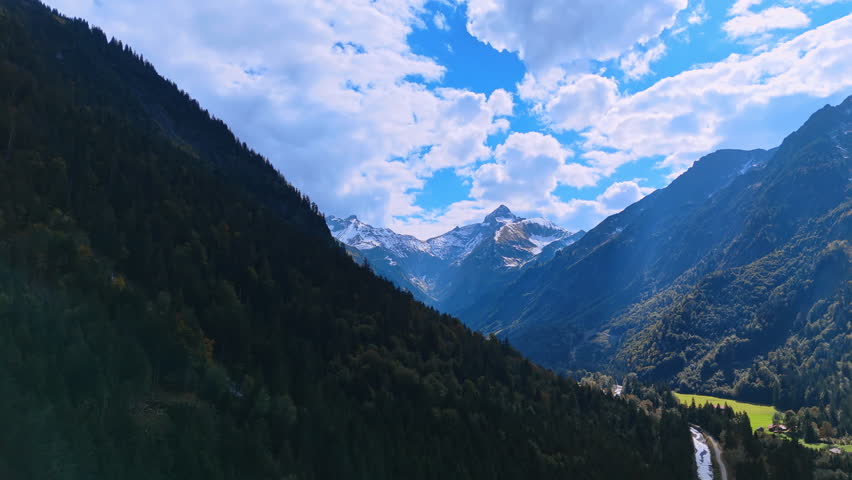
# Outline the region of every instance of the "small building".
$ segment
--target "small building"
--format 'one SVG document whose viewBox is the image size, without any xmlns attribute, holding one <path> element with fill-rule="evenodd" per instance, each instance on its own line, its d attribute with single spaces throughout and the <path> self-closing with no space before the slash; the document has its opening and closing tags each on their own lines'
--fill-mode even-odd
<svg viewBox="0 0 852 480">
<path fill-rule="evenodd" d="M 788 427 L 782 424 L 773 424 L 768 427 L 768 431 L 775 433 L 786 433 L 789 431 Z"/>
<path fill-rule="evenodd" d="M 842 453 L 842 450 L 839 448 L 836 447 L 829 449 L 829 453 L 833 454 L 838 455 Z"/>
</svg>

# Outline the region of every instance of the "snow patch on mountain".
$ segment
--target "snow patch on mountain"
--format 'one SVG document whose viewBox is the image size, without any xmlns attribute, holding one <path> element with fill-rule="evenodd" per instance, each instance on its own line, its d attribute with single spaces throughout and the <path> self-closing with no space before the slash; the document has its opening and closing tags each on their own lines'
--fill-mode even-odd
<svg viewBox="0 0 852 480">
<path fill-rule="evenodd" d="M 529 239 L 535 246 L 528 250 L 534 255 L 537 255 L 541 253 L 544 248 L 554 242 L 565 238 L 565 235 L 555 235 L 545 236 L 535 235 L 531 235 Z"/>
<path fill-rule="evenodd" d="M 565 230 L 561 227 L 560 227 L 551 221 L 547 219 L 543 218 L 532 218 L 530 219 L 525 219 L 520 222 L 524 224 L 537 225 L 550 229 L 559 230 Z"/>
<path fill-rule="evenodd" d="M 508 267 L 517 267 L 522 265 L 522 261 L 521 263 L 517 258 L 506 257 L 502 257 L 503 262 L 503 266 L 504 265 Z"/>
<path fill-rule="evenodd" d="M 430 249 L 424 242 L 410 235 L 401 235 L 387 228 L 377 228 L 362 222 L 354 215 L 343 219 L 333 216 L 327 217 L 327 223 L 330 229 L 332 236 L 340 242 L 360 250 L 369 250 L 382 247 L 397 256 L 404 258 L 415 252 L 423 252 L 428 253 Z"/>
<path fill-rule="evenodd" d="M 437 257 L 443 260 L 447 260 L 453 263 L 457 262 L 468 256 L 485 238 L 485 229 L 482 224 L 475 224 L 459 228 L 458 227 L 447 233 L 437 237 L 427 240 L 426 244 L 432 254 Z"/>
</svg>

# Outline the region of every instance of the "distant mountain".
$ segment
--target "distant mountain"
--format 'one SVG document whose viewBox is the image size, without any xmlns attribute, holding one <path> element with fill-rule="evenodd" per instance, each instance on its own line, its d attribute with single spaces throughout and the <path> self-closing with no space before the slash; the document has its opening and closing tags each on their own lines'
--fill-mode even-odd
<svg viewBox="0 0 852 480">
<path fill-rule="evenodd" d="M 433 253 L 430 245 L 412 236 L 398 234 L 389 229 L 374 227 L 364 223 L 353 215 L 344 219 L 331 216 L 327 217 L 326 221 L 333 237 L 346 246 L 350 253 L 358 259 L 359 263 L 366 261 L 375 272 L 388 279 L 401 288 L 411 292 L 420 300 L 426 303 L 435 305 L 436 299 L 433 295 L 435 281 L 444 269 L 446 262 Z"/>
<path fill-rule="evenodd" d="M 506 284 L 518 276 L 527 265 L 543 262 L 551 258 L 560 250 L 582 238 L 585 232 L 571 232 L 543 218 L 526 219 L 514 215 L 507 206 L 502 205 L 485 217 L 483 222 L 456 228 L 440 236 L 423 241 L 412 236 L 398 234 L 387 228 L 377 228 L 362 222 L 355 216 L 343 218 L 328 216 L 327 223 L 333 237 L 348 247 L 353 255 L 368 263 L 375 272 L 414 294 L 419 299 L 448 313 L 459 313 L 492 290 Z"/>
<path fill-rule="evenodd" d="M 841 380 L 850 359 L 850 258 L 852 254 L 852 169 L 852 96 L 840 105 L 819 110 L 777 149 L 745 151 L 724 150 L 706 156 L 669 185 L 606 220 L 544 265 L 526 269 L 523 275 L 476 311 L 467 313 L 471 325 L 485 332 L 499 332 L 536 361 L 561 369 L 608 369 L 615 372 L 635 371 L 649 380 L 668 380 L 685 389 L 737 396 L 788 406 L 826 404 L 829 398 L 852 398 L 852 390 Z"/>
</svg>

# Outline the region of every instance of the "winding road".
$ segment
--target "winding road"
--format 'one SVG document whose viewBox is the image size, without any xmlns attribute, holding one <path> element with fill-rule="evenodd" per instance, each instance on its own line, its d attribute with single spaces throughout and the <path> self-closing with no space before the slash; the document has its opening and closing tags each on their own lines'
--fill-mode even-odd
<svg viewBox="0 0 852 480">
<path fill-rule="evenodd" d="M 728 480 L 728 476 L 727 469 L 726 465 L 722 458 L 722 450 L 717 442 L 714 438 L 710 436 L 705 433 L 705 438 L 709 440 L 711 448 L 713 451 L 715 462 L 719 468 L 721 480 Z"/>
</svg>

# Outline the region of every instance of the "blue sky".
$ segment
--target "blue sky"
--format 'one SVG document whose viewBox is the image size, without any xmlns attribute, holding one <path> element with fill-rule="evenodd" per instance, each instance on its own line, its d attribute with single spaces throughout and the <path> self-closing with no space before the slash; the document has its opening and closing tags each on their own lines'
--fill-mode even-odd
<svg viewBox="0 0 852 480">
<path fill-rule="evenodd" d="M 325 213 L 343 216 L 355 213 L 366 222 L 425 238 L 480 219 L 502 202 L 521 215 L 546 217 L 572 229 L 587 228 L 669 182 L 701 156 L 719 148 L 772 148 L 824 103 L 837 103 L 852 93 L 852 3 L 848 0 L 609 0 L 239 0 L 174 1 L 166 0 L 53 0 L 48 2 L 65 14 L 82 17 L 132 46 L 231 127 L 240 137 L 269 158 L 288 179 L 313 198 Z"/>
</svg>

